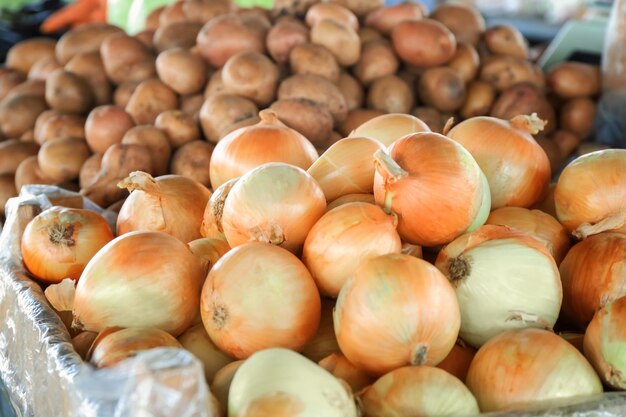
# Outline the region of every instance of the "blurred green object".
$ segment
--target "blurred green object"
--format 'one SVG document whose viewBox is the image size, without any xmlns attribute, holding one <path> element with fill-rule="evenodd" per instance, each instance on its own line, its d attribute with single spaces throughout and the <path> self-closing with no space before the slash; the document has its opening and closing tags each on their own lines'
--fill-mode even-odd
<svg viewBox="0 0 626 417">
<path fill-rule="evenodd" d="M 266 9 L 272 9 L 274 1 L 272 0 L 234 0 L 234 3 L 238 6 L 242 8 L 249 8 L 258 7 Z"/>
<path fill-rule="evenodd" d="M 21 8 L 22 7 L 31 3 L 32 3 L 36 2 L 32 0 L 0 0 L 0 9 L 14 11 Z"/>
</svg>

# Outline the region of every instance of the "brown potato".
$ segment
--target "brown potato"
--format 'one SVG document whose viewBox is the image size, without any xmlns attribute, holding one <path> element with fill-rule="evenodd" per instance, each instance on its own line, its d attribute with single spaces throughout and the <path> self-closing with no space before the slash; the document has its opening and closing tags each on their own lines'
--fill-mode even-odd
<svg viewBox="0 0 626 417">
<path fill-rule="evenodd" d="M 134 38 L 139 41 L 145 46 L 149 49 L 152 50 L 154 49 L 154 45 L 153 41 L 155 32 L 155 30 L 146 29 L 134 35 L 133 38 Z"/>
<path fill-rule="evenodd" d="M 113 99 L 114 104 L 120 107 L 125 108 L 133 94 L 135 90 L 140 83 L 141 82 L 127 82 L 121 84 L 115 89 Z"/>
<path fill-rule="evenodd" d="M 145 146 L 148 150 L 151 158 L 154 175 L 160 176 L 168 173 L 169 162 L 172 150 L 166 134 L 157 127 L 149 125 L 134 126 L 126 132 L 122 140 L 121 144 L 136 144 Z"/>
<path fill-rule="evenodd" d="M 37 96 L 45 98 L 45 81 L 39 80 L 28 79 L 14 88 L 5 96 L 3 100 L 7 101 L 18 96 L 22 96 L 26 95 Z"/>
<path fill-rule="evenodd" d="M 8 50 L 5 63 L 8 68 L 14 69 L 23 73 L 28 74 L 33 65 L 40 59 L 55 57 L 55 50 L 56 44 L 55 40 L 48 38 L 37 37 L 24 40 L 17 43 Z"/>
<path fill-rule="evenodd" d="M 490 53 L 497 55 L 508 55 L 524 59 L 527 59 L 529 51 L 528 43 L 524 37 L 518 29 L 509 25 L 499 25 L 488 28 L 484 35 L 485 44 Z"/>
<path fill-rule="evenodd" d="M 482 34 L 485 30 L 485 20 L 477 9 L 471 6 L 460 3 L 445 3 L 437 6 L 430 16 L 430 18 L 439 21 L 451 30 L 458 42 L 466 42 L 476 46 L 480 39 Z"/>
<path fill-rule="evenodd" d="M 81 189 L 83 189 L 91 185 L 95 180 L 100 170 L 102 161 L 103 155 L 102 153 L 94 153 L 84 162 L 80 170 L 79 175 L 79 185 Z"/>
<path fill-rule="evenodd" d="M 369 88 L 367 96 L 367 103 L 369 108 L 380 110 L 389 113 L 408 113 L 413 107 L 415 101 L 413 93 L 408 85 L 401 79 L 395 75 L 391 75 L 379 78 L 374 81 Z"/>
<path fill-rule="evenodd" d="M 25 133 L 20 136 L 19 140 L 23 142 L 35 142 L 34 133 L 34 129 L 32 129 L 25 132 Z"/>
<path fill-rule="evenodd" d="M 252 51 L 244 51 L 230 57 L 222 69 L 221 76 L 224 86 L 228 92 L 249 98 L 262 107 L 269 105 L 274 99 L 279 76 L 279 71 L 277 66 L 266 56 L 260 53 Z"/>
<path fill-rule="evenodd" d="M 38 128 L 35 135 L 35 140 L 40 146 L 47 142 L 61 139 L 72 138 L 85 139 L 85 118 L 81 116 L 72 114 L 61 114 L 57 113 L 45 118 Z"/>
<path fill-rule="evenodd" d="M 210 187 L 209 163 L 213 150 L 215 146 L 211 143 L 200 140 L 196 140 L 185 144 L 176 150 L 172 158 L 170 166 L 170 170 L 172 174 L 185 176 L 199 182 L 205 186 Z"/>
<path fill-rule="evenodd" d="M 481 80 L 472 80 L 467 87 L 467 96 L 465 102 L 459 112 L 462 118 L 467 119 L 473 117 L 488 115 L 490 112 L 496 97 L 496 91 L 492 84 Z"/>
<path fill-rule="evenodd" d="M 259 121 L 258 114 L 259 110 L 254 102 L 246 98 L 230 94 L 213 95 L 206 99 L 200 110 L 199 118 L 202 129 L 207 140 L 216 143 L 227 134 L 238 128 L 254 124 Z"/>
<path fill-rule="evenodd" d="M 187 20 L 204 24 L 213 18 L 220 15 L 228 13 L 230 10 L 230 5 L 228 1 L 215 1 L 193 0 L 185 0 L 182 4 L 182 9 L 187 19 Z"/>
<path fill-rule="evenodd" d="M 55 180 L 44 175 L 41 171 L 38 164 L 38 158 L 36 154 L 34 154 L 22 160 L 15 171 L 15 178 L 14 176 L 16 190 L 19 192 L 24 185 L 35 184 L 55 184 Z"/>
<path fill-rule="evenodd" d="M 160 27 L 156 31 L 153 38 L 154 47 L 159 53 L 169 49 L 178 48 L 188 49 L 192 47 L 196 44 L 196 39 L 203 26 L 203 23 L 185 21 L 187 22 L 177 22 L 168 24 Z"/>
<path fill-rule="evenodd" d="M 199 125 L 199 113 L 202 106 L 205 100 L 203 94 L 197 94 L 195 95 L 187 95 L 181 97 L 180 109 L 186 113 L 192 116 L 192 119 Z"/>
<path fill-rule="evenodd" d="M 333 2 L 342 6 L 350 10 L 358 17 L 363 17 L 372 11 L 380 8 L 384 6 L 384 0 L 335 0 Z"/>
<path fill-rule="evenodd" d="M 46 176 L 60 182 L 68 181 L 72 181 L 78 178 L 82 166 L 91 153 L 84 139 L 72 138 L 67 138 L 48 142 L 43 145 L 38 153 L 38 163 L 42 173 Z"/>
<path fill-rule="evenodd" d="M 183 9 L 183 1 L 178 1 L 170 4 L 166 5 L 159 15 L 159 26 L 164 26 L 172 23 L 185 22 L 189 21 Z"/>
<path fill-rule="evenodd" d="M 173 90 L 158 79 L 151 79 L 142 82 L 137 86 L 125 108 L 126 112 L 130 114 L 136 124 L 154 124 L 158 115 L 164 111 L 178 108 L 178 98 L 176 94 Z"/>
<path fill-rule="evenodd" d="M 274 0 L 273 5 L 271 13 L 273 17 L 292 16 L 304 17 L 307 10 L 312 6 L 320 0 L 301 0 L 297 1 L 289 0 Z"/>
<path fill-rule="evenodd" d="M 316 147 L 325 143 L 333 130 L 333 120 L 332 116 L 327 109 L 314 102 L 300 98 L 280 100 L 273 103 L 270 107 L 276 114 L 281 122 L 300 133 L 312 142 Z"/>
<path fill-rule="evenodd" d="M 152 78 L 156 76 L 155 58 L 153 53 L 143 44 L 139 41 L 131 37 L 124 34 L 116 34 L 108 37 L 102 44 L 100 52 L 106 73 L 112 82 L 118 85 L 123 83 L 132 81 L 139 82 Z"/>
<path fill-rule="evenodd" d="M 412 114 L 421 120 L 434 132 L 438 133 L 442 133 L 445 125 L 448 119 L 447 115 L 444 114 L 436 109 L 432 107 L 426 106 L 422 106 L 415 108 Z"/>
<path fill-rule="evenodd" d="M 120 143 L 127 131 L 135 125 L 131 116 L 121 107 L 113 105 L 105 105 L 94 108 L 89 114 L 86 120 L 85 127 L 85 136 L 87 144 L 93 152 L 100 153 L 104 153 L 111 145 Z"/>
<path fill-rule="evenodd" d="M 81 52 L 88 52 L 99 51 L 102 44 L 107 37 L 113 34 L 119 34 L 123 33 L 122 29 L 115 26 L 103 23 L 92 23 L 86 24 L 67 32 L 58 41 L 55 50 L 55 54 L 58 62 L 62 65 L 68 63 L 73 56 Z"/>
<path fill-rule="evenodd" d="M 8 71 L 0 75 L 0 100 L 4 99 L 12 89 L 23 83 L 26 79 L 22 73 L 14 71 Z"/>
<path fill-rule="evenodd" d="M 594 96 L 599 93 L 601 86 L 601 74 L 598 66 L 584 63 L 574 62 L 563 62 L 556 65 L 549 70 L 547 74 L 547 82 L 550 89 L 560 98 L 569 99 L 580 97 Z"/>
<path fill-rule="evenodd" d="M 36 120 L 41 113 L 48 109 L 46 101 L 43 97 L 32 95 L 21 95 L 8 99 L 4 100 L 0 102 L 0 129 L 6 137 L 12 137 L 17 138 L 35 127 Z"/>
<path fill-rule="evenodd" d="M 112 90 L 100 53 L 96 52 L 86 52 L 77 54 L 64 66 L 65 70 L 83 77 L 90 84 L 95 100 L 95 105 L 101 105 L 110 103 L 112 96 Z"/>
<path fill-rule="evenodd" d="M 313 27 L 320 21 L 326 18 L 333 20 L 354 30 L 354 31 L 358 31 L 359 27 L 359 23 L 358 19 L 354 13 L 345 7 L 336 3 L 316 3 L 307 12 L 305 16 L 305 21 L 308 27 Z"/>
<path fill-rule="evenodd" d="M 179 94 L 193 94 L 202 91 L 206 83 L 208 72 L 207 66 L 202 58 L 182 48 L 172 48 L 159 54 L 156 60 L 156 68 L 159 78 L 167 85 Z"/>
<path fill-rule="evenodd" d="M 434 20 L 428 19 L 424 19 L 419 21 L 405 21 L 397 25 L 393 30 L 391 34 L 392 43 L 395 51 L 402 60 L 411 65 L 422 68 L 434 67 L 444 64 L 453 58 L 456 51 L 456 40 L 452 32 L 442 24 Z"/>
<path fill-rule="evenodd" d="M 9 199 L 18 195 L 18 192 L 15 187 L 15 182 L 13 174 L 4 174 L 0 176 L 0 216 L 4 217 L 5 213 L 5 207 Z"/>
<path fill-rule="evenodd" d="M 361 41 L 361 45 L 365 45 L 371 41 L 382 39 L 386 39 L 381 33 L 374 29 L 369 27 L 361 27 L 357 33 Z"/>
<path fill-rule="evenodd" d="M 49 119 L 55 116 L 63 114 L 61 112 L 52 109 L 48 109 L 43 112 L 37 117 L 33 131 L 34 135 L 35 141 L 39 143 L 38 139 L 42 134 L 42 128 L 47 121 Z"/>
<path fill-rule="evenodd" d="M 200 139 L 200 133 L 198 125 L 192 115 L 180 110 L 169 110 L 159 114 L 155 122 L 156 128 L 162 130 L 168 140 L 171 147 L 175 149 L 185 144 L 195 140 Z"/>
<path fill-rule="evenodd" d="M 559 171 L 564 161 L 559 146 L 555 141 L 550 138 L 544 137 L 538 137 L 534 140 L 539 144 L 546 154 L 550 162 L 551 172 L 555 173 Z"/>
<path fill-rule="evenodd" d="M 148 30 L 152 30 L 156 31 L 158 28 L 160 24 L 160 16 L 161 14 L 164 10 L 166 6 L 161 6 L 151 11 L 146 18 L 145 27 Z"/>
<path fill-rule="evenodd" d="M 456 52 L 454 56 L 446 65 L 455 70 L 461 77 L 467 83 L 476 78 L 480 64 L 480 59 L 477 51 L 472 44 L 459 42 L 457 46 Z"/>
<path fill-rule="evenodd" d="M 228 93 L 223 83 L 222 78 L 222 69 L 218 69 L 209 77 L 209 81 L 206 86 L 204 92 L 204 98 L 208 98 L 215 95 L 226 93 Z"/>
<path fill-rule="evenodd" d="M 516 84 L 523 82 L 529 82 L 541 88 L 545 86 L 545 79 L 540 69 L 533 64 L 525 60 L 511 56 L 495 56 L 483 61 L 480 73 L 480 78 L 485 81 L 492 83 L 498 91 L 502 91 Z"/>
<path fill-rule="evenodd" d="M 593 129 L 596 112 L 596 103 L 591 99 L 584 97 L 569 100 L 560 108 L 560 122 L 561 128 L 569 131 L 584 139 L 588 137 Z"/>
<path fill-rule="evenodd" d="M 61 112 L 81 114 L 88 112 L 93 107 L 94 99 L 89 83 L 81 76 L 62 70 L 57 70 L 47 79 L 46 84 L 45 99 L 50 107 Z"/>
<path fill-rule="evenodd" d="M 376 30 L 382 34 L 389 35 L 395 26 L 404 21 L 411 20 L 421 20 L 428 13 L 420 3 L 404 1 L 388 7 L 384 7 L 371 11 L 365 18 L 365 25 Z"/>
<path fill-rule="evenodd" d="M 37 154 L 39 150 L 39 146 L 35 143 L 31 142 L 24 142 L 17 139 L 11 139 L 0 142 L 0 174 L 14 174 L 22 161 L 30 156 L 33 156 Z"/>
<path fill-rule="evenodd" d="M 362 51 L 361 56 L 354 68 L 354 74 L 360 80 L 363 85 L 368 85 L 378 78 L 393 75 L 398 71 L 399 65 L 399 61 L 395 54 L 389 41 L 382 39 L 380 40 L 372 41 L 364 45 Z"/>
<path fill-rule="evenodd" d="M 547 99 L 544 93 L 538 88 L 532 84 L 528 83 L 521 83 L 513 86 L 502 92 L 494 103 L 491 112 L 491 116 L 499 118 L 509 120 L 518 115 L 526 115 L 536 113 L 543 120 L 548 121 L 541 134 L 548 134 L 556 129 L 556 114 L 554 108 Z"/>
<path fill-rule="evenodd" d="M 64 67 L 60 64 L 59 64 L 54 56 L 50 57 L 46 57 L 42 58 L 37 61 L 32 65 L 28 74 L 29 79 L 41 80 L 45 81 L 49 76 L 53 72 L 58 69 Z"/>
<path fill-rule="evenodd" d="M 363 107 L 365 97 L 364 88 L 356 78 L 344 71 L 340 75 L 337 86 L 344 97 L 349 111 Z"/>
<path fill-rule="evenodd" d="M 573 133 L 565 130 L 556 130 L 551 136 L 552 140 L 558 145 L 561 152 L 561 155 L 564 160 L 570 157 L 572 154 L 579 146 L 583 139 Z"/>
<path fill-rule="evenodd" d="M 269 31 L 266 40 L 266 47 L 271 57 L 279 64 L 287 64 L 292 50 L 295 46 L 309 42 L 309 31 L 307 27 L 298 20 L 292 19 L 290 20 L 282 20 L 276 23 Z"/>
<path fill-rule="evenodd" d="M 361 49 L 360 39 L 355 30 L 350 27 L 329 18 L 326 18 L 319 21 L 311 28 L 310 37 L 312 43 L 322 45 L 328 49 L 333 54 L 339 65 L 346 67 L 351 66 L 357 63 L 360 57 Z"/>
<path fill-rule="evenodd" d="M 460 74 L 453 69 L 448 67 L 438 67 L 426 70 L 419 79 L 417 89 L 420 98 L 423 103 L 431 106 L 443 112 L 451 112 L 460 108 L 465 101 L 466 95 L 465 84 Z"/>
<path fill-rule="evenodd" d="M 294 75 L 281 82 L 278 91 L 278 100 L 294 98 L 305 98 L 327 107 L 334 119 L 337 125 L 346 118 L 348 109 L 346 101 L 344 96 L 337 86 L 328 80 L 319 76 L 308 74 Z"/>
<path fill-rule="evenodd" d="M 324 46 L 311 43 L 303 43 L 293 47 L 289 56 L 289 66 L 293 74 L 311 74 L 320 76 L 326 78 L 335 83 L 339 81 L 340 68 L 333 54 Z"/>
<path fill-rule="evenodd" d="M 385 114 L 385 112 L 381 110 L 371 109 L 355 109 L 350 111 L 349 110 L 347 117 L 342 123 L 339 130 L 340 134 L 345 137 L 349 136 L 354 130 L 364 123 L 378 116 Z"/>
</svg>

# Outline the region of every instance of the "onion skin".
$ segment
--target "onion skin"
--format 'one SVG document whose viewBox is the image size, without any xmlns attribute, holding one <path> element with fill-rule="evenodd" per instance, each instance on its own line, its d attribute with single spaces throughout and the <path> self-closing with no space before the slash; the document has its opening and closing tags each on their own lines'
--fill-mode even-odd
<svg viewBox="0 0 626 417">
<path fill-rule="evenodd" d="M 105 219 L 95 211 L 55 206 L 41 213 L 28 223 L 24 231 L 21 241 L 21 250 L 24 263 L 28 270 L 37 278 L 48 283 L 57 283 L 66 278 L 78 279 L 86 265 L 95 254 L 113 238 L 113 234 Z"/>
<path fill-rule="evenodd" d="M 238 359 L 246 358 L 258 351 L 273 347 L 283 347 L 296 350 L 302 349 L 315 333 L 320 322 L 320 299 L 312 277 L 300 260 L 284 249 L 264 243 L 252 242 L 235 248 L 225 255 L 211 270 L 202 290 L 201 301 L 202 320 L 209 336 L 221 350 Z M 242 297 L 250 302 L 241 303 Z"/>
<path fill-rule="evenodd" d="M 407 255 L 399 254 L 388 254 L 363 262 L 342 288 L 334 312 L 335 330 L 340 349 L 349 361 L 373 375 L 380 375 L 405 365 L 436 365 L 446 357 L 455 343 L 460 324 L 460 315 L 454 291 L 443 275 L 427 262 Z"/>
<path fill-rule="evenodd" d="M 457 342 L 447 357 L 437 365 L 437 367 L 453 375 L 462 381 L 466 380 L 468 370 L 473 359 L 477 351 L 473 348 Z"/>
<path fill-rule="evenodd" d="M 442 24 L 434 20 L 428 19 L 424 19 L 417 21 L 404 21 L 395 26 L 391 33 L 391 37 L 395 51 L 403 61 L 411 65 L 422 68 L 438 66 L 444 64 L 454 57 L 456 49 L 456 40 L 453 34 Z"/>
<path fill-rule="evenodd" d="M 178 341 L 183 347 L 193 354 L 196 358 L 202 362 L 205 376 L 207 382 L 212 381 L 218 371 L 233 361 L 233 359 L 218 349 L 209 337 L 203 325 L 201 323 L 188 329 L 178 337 Z"/>
<path fill-rule="evenodd" d="M 361 125 L 350 134 L 351 137 L 369 137 L 377 140 L 386 146 L 390 146 L 399 138 L 409 134 L 421 132 L 430 132 L 428 125 L 418 118 L 407 114 L 386 114 L 372 118 Z"/>
<path fill-rule="evenodd" d="M 610 149 L 595 152 L 581 156 L 567 166 L 561 174 L 557 183 L 554 195 L 557 217 L 562 224 L 578 238 L 584 238 L 590 235 L 606 231 L 614 231 L 626 234 L 626 187 L 624 187 L 624 173 L 626 169 L 626 149 Z"/>
<path fill-rule="evenodd" d="M 217 372 L 210 384 L 210 390 L 218 400 L 223 409 L 227 409 L 228 401 L 228 394 L 232 380 L 236 372 L 245 361 L 246 360 L 237 360 L 226 365 Z"/>
<path fill-rule="evenodd" d="M 335 300 L 321 296 L 321 316 L 319 325 L 316 333 L 303 348 L 301 352 L 304 356 L 317 363 L 328 356 L 334 353 L 340 353 L 340 349 L 335 335 L 333 319 L 333 310 L 335 306 Z"/>
<path fill-rule="evenodd" d="M 340 353 L 333 353 L 328 356 L 320 360 L 318 364 L 339 379 L 346 382 L 350 387 L 353 393 L 357 393 L 367 386 L 374 382 L 374 378 L 368 374 L 356 367 L 345 358 L 345 356 Z"/>
<path fill-rule="evenodd" d="M 131 232 L 116 238 L 103 247 L 88 263 L 78 282 L 74 304 L 74 327 L 98 332 L 108 327 L 158 327 L 176 337 L 189 327 L 197 313 L 200 297 L 199 285 L 202 281 L 202 270 L 198 261 L 187 246 L 172 236 L 159 232 Z M 111 288 L 115 288 L 114 296 L 111 295 Z"/>
<path fill-rule="evenodd" d="M 545 330 L 533 329 L 522 329 L 506 332 L 492 339 L 478 351 L 470 367 L 466 383 L 478 401 L 481 411 L 485 412 L 513 410 L 527 407 L 544 401 L 561 399 L 578 396 L 603 393 L 601 382 L 591 366 L 577 349 L 558 336 Z"/>
<path fill-rule="evenodd" d="M 215 239 L 205 238 L 200 238 L 187 243 L 190 249 L 198 259 L 203 269 L 203 276 L 206 277 L 208 273 L 219 259 L 227 253 L 231 248 L 225 240 L 216 238 Z"/>
<path fill-rule="evenodd" d="M 358 397 L 363 417 L 402 416 L 474 416 L 480 412 L 475 398 L 462 381 L 440 369 L 427 366 L 398 368 L 381 377 Z"/>
<path fill-rule="evenodd" d="M 223 233 L 222 220 L 224 206 L 226 199 L 232 188 L 239 179 L 241 177 L 236 177 L 226 182 L 216 189 L 211 196 L 205 208 L 203 219 L 200 229 L 200 233 L 204 238 L 227 240 Z"/>
<path fill-rule="evenodd" d="M 560 271 L 564 294 L 563 307 L 563 315 L 571 320 L 583 330 L 592 319 L 595 312 L 606 304 L 626 295 L 626 277 L 624 273 L 626 266 L 626 235 L 617 233 L 605 232 L 590 237 L 577 244 L 570 250 L 560 266 Z"/>
<path fill-rule="evenodd" d="M 583 344 L 584 353 L 593 366 L 604 383 L 616 389 L 622 390 L 626 389 L 626 379 L 625 375 L 626 367 L 622 353 L 626 342 L 626 335 L 624 321 L 626 314 L 626 296 L 606 305 L 596 312 L 585 333 Z"/>
</svg>

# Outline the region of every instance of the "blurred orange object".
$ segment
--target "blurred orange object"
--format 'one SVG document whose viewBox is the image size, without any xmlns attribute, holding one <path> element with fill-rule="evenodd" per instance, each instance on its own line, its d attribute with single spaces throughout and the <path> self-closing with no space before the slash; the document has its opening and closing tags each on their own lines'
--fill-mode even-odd
<svg viewBox="0 0 626 417">
<path fill-rule="evenodd" d="M 76 0 L 74 3 L 70 4 L 49 16 L 42 24 L 40 29 L 42 33 L 53 33 L 65 28 L 77 26 L 81 24 L 95 22 L 106 22 L 106 14 L 107 0 Z"/>
</svg>

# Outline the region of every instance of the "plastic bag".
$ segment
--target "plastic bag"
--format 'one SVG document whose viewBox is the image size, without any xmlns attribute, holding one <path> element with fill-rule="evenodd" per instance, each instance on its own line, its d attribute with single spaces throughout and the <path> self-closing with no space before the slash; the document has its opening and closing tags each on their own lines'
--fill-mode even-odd
<svg viewBox="0 0 626 417">
<path fill-rule="evenodd" d="M 596 142 L 615 148 L 626 148 L 626 89 L 614 91 L 605 91 L 598 102 L 595 123 L 595 138 Z"/>
</svg>

